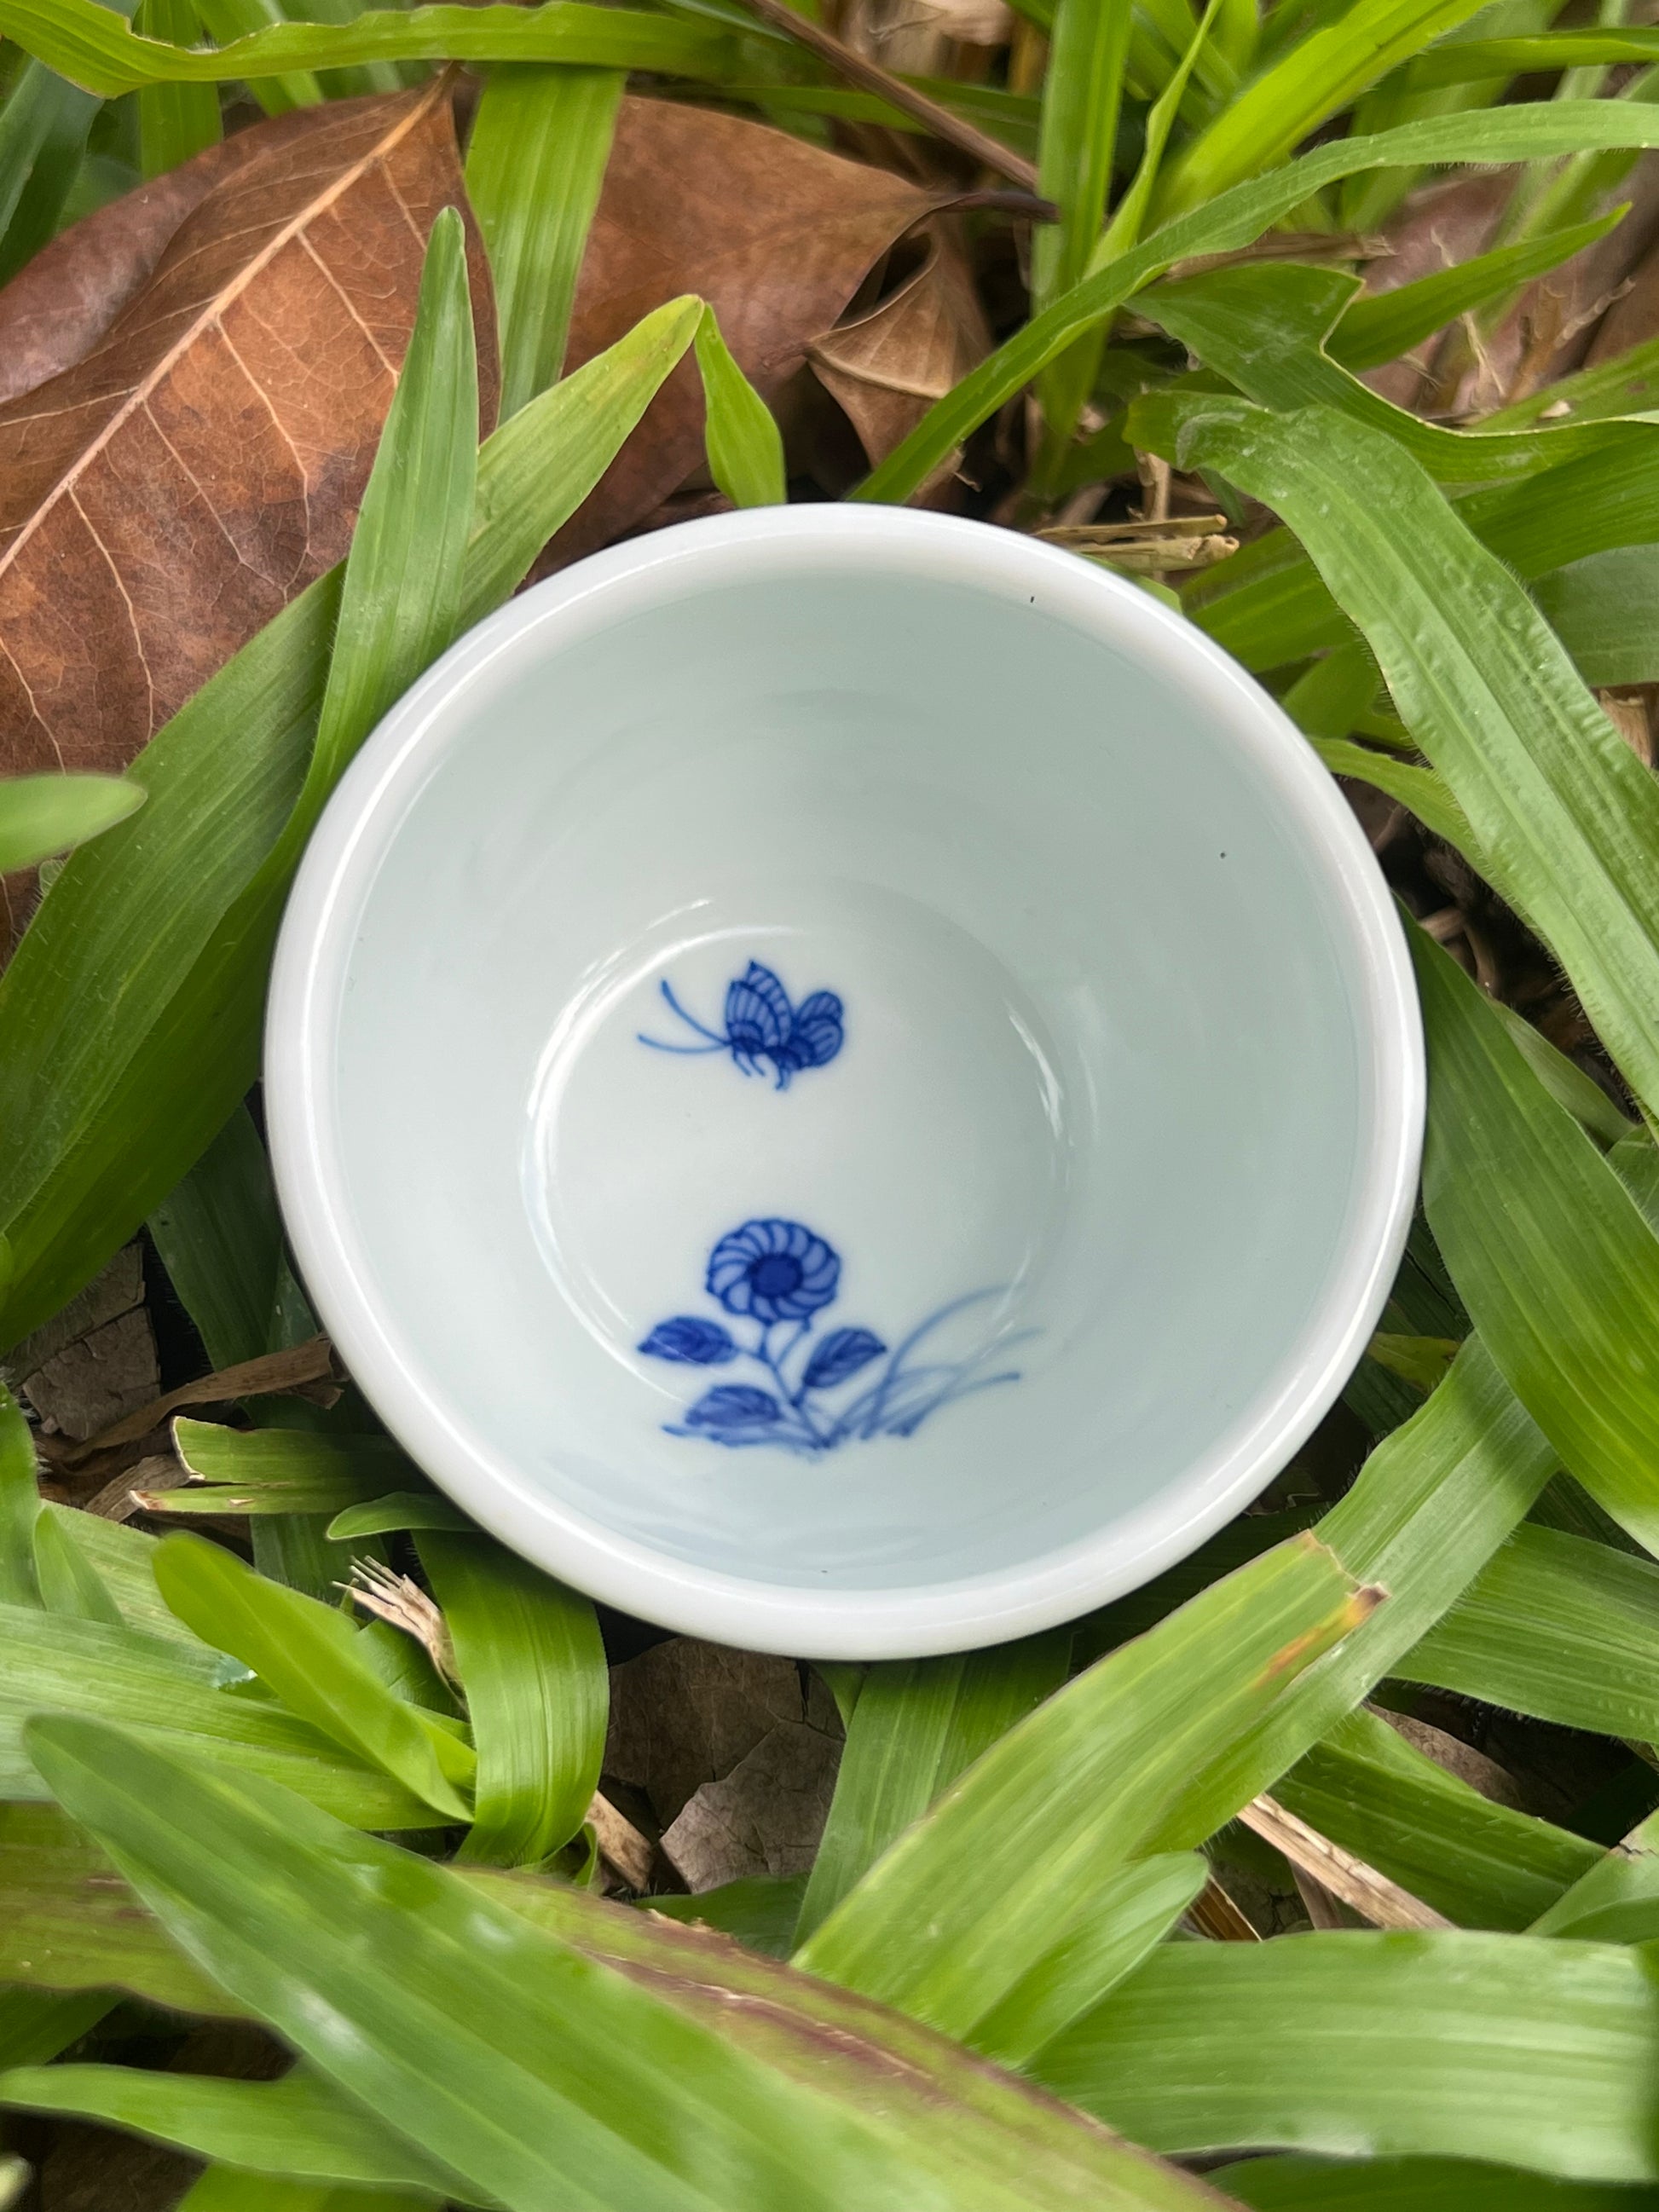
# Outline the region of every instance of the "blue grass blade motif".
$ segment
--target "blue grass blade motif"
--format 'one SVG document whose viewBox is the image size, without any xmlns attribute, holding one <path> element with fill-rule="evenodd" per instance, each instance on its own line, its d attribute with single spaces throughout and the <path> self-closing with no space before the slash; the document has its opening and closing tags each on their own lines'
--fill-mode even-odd
<svg viewBox="0 0 1659 2212">
<path fill-rule="evenodd" d="M 860 1326 L 840 1326 L 813 1343 L 811 1332 L 839 1291 L 842 1260 L 826 1239 L 799 1222 L 774 1217 L 747 1221 L 717 1241 L 709 1256 L 704 1286 L 728 1314 L 753 1325 L 753 1341 L 739 1344 L 726 1324 L 682 1315 L 655 1325 L 639 1346 L 641 1352 L 677 1364 L 710 1364 L 746 1358 L 768 1384 L 725 1383 L 707 1391 L 665 1432 L 737 1448 L 763 1444 L 807 1457 L 882 1436 L 909 1437 L 935 1412 L 957 1399 L 1021 1378 L 1018 1367 L 989 1371 L 1013 1346 L 1036 1334 L 995 1329 L 976 1353 L 954 1360 L 919 1359 L 916 1355 L 945 1324 L 975 1306 L 1004 1298 L 1001 1290 L 984 1290 L 952 1301 L 929 1316 L 890 1352 L 880 1338 Z M 837 1410 L 824 1398 L 880 1360 L 885 1361 L 875 1381 Z"/>
<path fill-rule="evenodd" d="M 720 1324 L 697 1316 L 680 1316 L 659 1323 L 638 1347 L 641 1352 L 665 1360 L 696 1365 L 723 1364 L 738 1357 L 738 1348 L 730 1332 Z"/>
<path fill-rule="evenodd" d="M 795 1009 L 780 977 L 770 969 L 751 959 L 744 974 L 728 984 L 720 1030 L 698 1021 L 681 1003 L 666 978 L 659 984 L 662 997 L 675 1014 L 702 1043 L 674 1042 L 639 1033 L 639 1042 L 654 1050 L 686 1057 L 727 1051 L 745 1076 L 772 1070 L 778 1091 L 787 1090 L 793 1076 L 805 1069 L 825 1065 L 837 1055 L 844 1041 L 843 1001 L 831 991 L 815 991 Z"/>
</svg>

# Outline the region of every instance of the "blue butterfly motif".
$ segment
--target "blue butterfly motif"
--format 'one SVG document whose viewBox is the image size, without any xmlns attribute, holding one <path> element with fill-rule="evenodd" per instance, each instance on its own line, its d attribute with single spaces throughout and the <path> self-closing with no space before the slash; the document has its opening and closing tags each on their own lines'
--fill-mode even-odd
<svg viewBox="0 0 1659 2212">
<path fill-rule="evenodd" d="M 663 997 L 676 1015 L 705 1042 L 699 1044 L 676 1044 L 640 1034 L 639 1041 L 654 1049 L 684 1055 L 730 1051 L 738 1067 L 747 1076 L 771 1067 L 777 1089 L 786 1091 L 793 1076 L 805 1069 L 823 1066 L 836 1056 L 844 1041 L 843 1006 L 839 995 L 826 990 L 811 994 L 794 1007 L 776 973 L 752 959 L 743 975 L 731 981 L 726 994 L 723 1030 L 717 1031 L 701 1023 L 682 1006 L 666 978 L 659 985 Z"/>
</svg>

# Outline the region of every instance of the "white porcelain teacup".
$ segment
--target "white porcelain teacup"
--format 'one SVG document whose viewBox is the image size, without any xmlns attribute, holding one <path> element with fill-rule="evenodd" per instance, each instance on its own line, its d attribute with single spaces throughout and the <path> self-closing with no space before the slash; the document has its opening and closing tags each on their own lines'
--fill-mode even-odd
<svg viewBox="0 0 1659 2212">
<path fill-rule="evenodd" d="M 1340 1389 L 1384 1302 L 1413 1200 L 1422 1116 L 1423 1053 L 1407 960 L 1380 872 L 1336 786 L 1273 701 L 1196 629 L 1131 585 L 1018 534 L 925 514 L 848 504 L 750 511 L 629 541 L 526 593 L 460 641 L 389 715 L 342 783 L 307 853 L 283 930 L 270 1009 L 268 1099 L 280 1193 L 306 1282 L 356 1377 L 413 1457 L 479 1522 L 557 1576 L 632 1613 L 719 1641 L 824 1656 L 882 1657 L 980 1645 L 1069 1618 L 1147 1579 L 1237 1513 L 1283 1466 Z"/>
</svg>

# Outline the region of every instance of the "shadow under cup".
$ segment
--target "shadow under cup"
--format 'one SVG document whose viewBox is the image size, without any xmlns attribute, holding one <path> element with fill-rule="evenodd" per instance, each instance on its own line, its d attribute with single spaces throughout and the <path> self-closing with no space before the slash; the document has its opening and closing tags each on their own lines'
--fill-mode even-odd
<svg viewBox="0 0 1659 2212">
<path fill-rule="evenodd" d="M 1268 1481 L 1335 1395 L 1387 1291 L 1413 1185 L 1423 1083 L 1413 999 L 1382 878 L 1335 787 L 1270 700 L 1176 616 L 1071 557 L 977 525 L 844 507 L 720 518 L 615 550 L 526 594 L 455 649 L 381 727 L 330 808 L 286 924 L 271 1019 L 273 1127 L 283 1202 L 318 1304 L 387 1425 L 470 1512 L 553 1571 L 637 1613 L 721 1639 L 836 1656 L 945 1649 L 1024 1632 L 1115 1595 L 1179 1557 Z"/>
</svg>

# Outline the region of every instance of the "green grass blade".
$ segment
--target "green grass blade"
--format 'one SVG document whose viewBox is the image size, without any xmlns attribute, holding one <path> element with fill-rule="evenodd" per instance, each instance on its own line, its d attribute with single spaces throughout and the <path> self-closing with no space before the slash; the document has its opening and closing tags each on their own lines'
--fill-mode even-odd
<svg viewBox="0 0 1659 2212">
<path fill-rule="evenodd" d="M 1576 68 L 1651 63 L 1659 58 L 1659 33 L 1645 26 L 1615 28 L 1584 27 L 1548 32 L 1534 36 L 1447 43 L 1417 57 L 1406 74 L 1405 82 L 1416 89 L 1463 84 L 1483 78 L 1506 77 Z"/>
<path fill-rule="evenodd" d="M 1133 9 L 1120 0 L 1058 0 L 1043 88 L 1038 143 L 1038 192 L 1059 209 L 1059 222 L 1034 227 L 1031 240 L 1030 294 L 1034 309 L 1040 310 L 1084 278 L 1101 234 L 1114 163 Z M 1099 345 L 1087 343 L 1046 372 L 1042 395 L 1052 434 L 1067 437 L 1093 380 Z"/>
<path fill-rule="evenodd" d="M 124 1626 L 123 1614 L 94 1566 L 76 1542 L 71 1529 L 63 1521 L 42 1511 L 36 1517 L 33 1532 L 34 1565 L 43 1606 L 49 1613 L 102 1622 L 118 1628 Z"/>
<path fill-rule="evenodd" d="M 1279 410 L 1326 406 L 1388 435 L 1443 483 L 1485 483 L 1510 476 L 1532 476 L 1602 446 L 1619 444 L 1638 465 L 1649 446 L 1659 444 L 1659 423 L 1624 423 L 1611 420 L 1497 433 L 1449 429 L 1394 406 L 1331 358 L 1324 342 L 1349 307 L 1358 280 L 1345 272 L 1291 264 L 1255 263 L 1218 269 L 1180 283 L 1161 285 L 1142 295 L 1139 307 L 1252 399 Z M 1144 437 L 1153 422 L 1180 418 L 1197 404 L 1190 394 L 1151 395 L 1135 407 L 1133 419 Z"/>
<path fill-rule="evenodd" d="M 293 1430 L 240 1431 L 180 1417 L 173 1422 L 173 1440 L 179 1460 L 197 1481 L 181 1491 L 158 1493 L 152 1510 L 189 1512 L 215 1511 L 260 1515 L 290 1513 L 333 1515 L 383 1495 L 389 1483 L 400 1480 L 419 1482 L 419 1472 L 394 1443 L 386 1437 Z"/>
<path fill-rule="evenodd" d="M 1254 2159 L 1212 2171 L 1212 2182 L 1257 2212 L 1656 2212 L 1659 2191 L 1610 2184 L 1577 2183 L 1459 2159 L 1335 2159 L 1291 2155 Z"/>
<path fill-rule="evenodd" d="M 462 1510 L 436 1492 L 390 1493 L 337 1512 L 325 1533 L 331 1541 L 346 1541 L 396 1531 L 441 1531 L 470 1534 L 476 1526 Z"/>
<path fill-rule="evenodd" d="M 176 2212 L 441 2212 L 441 2200 L 424 2191 L 359 2188 L 252 2176 L 237 2169 L 210 2166 L 179 2201 Z"/>
<path fill-rule="evenodd" d="M 36 61 L 29 61 L 18 74 L 0 111 L 0 284 L 7 282 L 52 235 L 83 160 L 88 137 L 102 103 Z"/>
<path fill-rule="evenodd" d="M 211 86 L 163 83 L 147 87 L 137 94 L 142 173 L 148 180 L 171 170 L 223 137 L 218 92 Z M 180 46 L 193 46 L 202 35 L 203 26 L 194 0 L 141 0 L 134 27 L 142 36 Z"/>
<path fill-rule="evenodd" d="M 42 2063 L 81 2039 L 111 2009 L 112 1999 L 106 1990 L 58 1996 L 27 1989 L 0 1990 L 0 2062 L 7 2065 Z"/>
<path fill-rule="evenodd" d="M 711 2212 L 739 2203 L 755 2212 L 836 2212 L 848 2204 L 888 2209 L 917 2202 L 913 2177 L 853 2104 L 804 2090 L 709 2028 L 538 1930 L 450 1871 L 321 1820 L 282 1793 L 157 1755 L 117 1731 L 83 1722 L 39 1721 L 31 1744 L 58 1798 L 98 1837 L 143 1898 L 191 1952 L 344 2091 L 511 2212 L 544 2212 L 550 2203 L 625 2212 Z M 1014 2205 L 1015 2192 L 966 2187 L 931 2196 L 939 2207 Z"/>
<path fill-rule="evenodd" d="M 1613 447 L 1587 453 L 1540 477 L 1462 495 L 1452 501 L 1454 511 L 1484 545 L 1523 579 L 1538 579 L 1580 557 L 1659 538 L 1659 447 Z M 1272 668 L 1351 638 L 1352 629 L 1311 562 L 1288 531 L 1270 532 L 1189 586 L 1183 597 L 1183 611 L 1247 665 L 1258 671 Z"/>
<path fill-rule="evenodd" d="M 1469 1927 L 1518 1931 L 1551 1905 L 1598 1860 L 1595 1844 L 1544 1820 L 1492 1802 L 1409 1745 L 1386 1721 L 1363 1708 L 1354 1711 L 1273 1784 L 1273 1794 L 1287 1808 L 1451 1919 Z"/>
<path fill-rule="evenodd" d="M 156 83 L 207 83 L 268 79 L 386 61 L 528 62 L 712 77 L 729 75 L 733 47 L 730 33 L 709 26 L 576 0 L 550 0 L 543 8 L 439 4 L 402 9 L 371 9 L 344 24 L 279 22 L 209 51 L 166 45 L 138 36 L 97 0 L 0 0 L 0 32 L 74 83 L 108 98 Z"/>
<path fill-rule="evenodd" d="M 1632 1951 L 1504 1934 L 1382 1935 L 1345 1931 L 1276 1942 L 1164 1946 L 1095 2013 L 1043 2051 L 1036 2070 L 1049 2086 L 1153 2148 L 1193 2152 L 1250 2147 L 1482 2158 L 1583 2179 L 1634 2182 L 1658 2179 L 1650 2085 L 1659 2057 L 1659 1996 L 1645 1962 Z"/>
<path fill-rule="evenodd" d="M 923 1820 L 908 1828 L 796 1954 L 801 1967 L 887 2002 L 963 2039 L 1091 1913 L 1102 1885 L 1144 1850 L 1174 1799 L 1285 1694 L 1299 1674 L 1349 1632 L 1369 1609 L 1330 1553 L 1304 1536 L 1245 1566 L 1137 1640 L 1099 1662 L 999 1740 Z"/>
<path fill-rule="evenodd" d="M 619 71 L 503 66 L 493 70 L 479 106 L 467 155 L 467 191 L 485 238 L 495 283 L 501 347 L 501 419 L 508 418 L 562 374 L 571 314 L 589 230 L 606 168 L 624 79 Z"/>
<path fill-rule="evenodd" d="M 1354 1574 L 1390 1590 L 1390 1601 L 1289 1689 L 1285 1696 L 1175 1802 L 1144 1848 L 1173 1850 L 1200 1843 L 1330 1733 L 1439 1618 L 1528 1510 L 1558 1464 L 1553 1449 L 1511 1393 L 1479 1337 L 1467 1342 L 1444 1381 L 1419 1411 L 1374 1449 L 1352 1487 L 1318 1524 L 1318 1534 Z"/>
<path fill-rule="evenodd" d="M 0 1123 L 9 1133 L 0 1163 L 0 1212 L 16 1263 L 0 1324 L 0 1341 L 15 1342 L 81 1289 L 183 1176 L 229 1117 L 256 1076 L 265 975 L 287 878 L 247 896 L 293 812 L 310 754 L 338 605 L 339 571 L 320 579 L 253 640 L 150 742 L 135 771 L 149 792 L 142 837 L 128 824 L 72 855 L 44 900 L 0 982 Z M 480 452 L 476 509 L 461 579 L 461 623 L 477 621 L 515 588 L 538 550 L 591 491 L 693 337 L 702 303 L 673 301 L 497 430 Z"/>
<path fill-rule="evenodd" d="M 0 1918 L 0 1979 L 43 1991 L 123 1990 L 171 2009 L 212 2017 L 235 2015 L 240 2009 L 193 1966 L 137 1900 L 92 1839 L 53 1804 L 0 1804 L 0 1893 L 6 1903 Z M 8 2064 L 33 2064 L 37 2059 L 13 2051 Z"/>
<path fill-rule="evenodd" d="M 1391 362 L 1463 314 L 1557 267 L 1614 228 L 1628 211 L 1628 204 L 1590 220 L 1476 255 L 1458 264 L 1386 292 L 1355 299 L 1328 337 L 1327 351 L 1341 367 L 1357 373 Z"/>
<path fill-rule="evenodd" d="M 1609 1514 L 1651 1550 L 1659 1544 L 1659 1243 L 1603 1154 L 1533 1076 L 1501 1020 L 1448 955 L 1415 930 L 1411 933 L 1431 1049 L 1430 1103 L 1423 1185 L 1430 1220 L 1458 1289 L 1506 1378 L 1572 1472 Z"/>
<path fill-rule="evenodd" d="M 1483 856 L 1468 820 L 1441 776 L 1433 770 L 1343 739 L 1316 737 L 1311 741 L 1323 763 L 1334 775 L 1364 781 L 1405 805 L 1428 829 L 1453 845 L 1479 868 Z"/>
<path fill-rule="evenodd" d="M 148 1226 L 171 1282 L 200 1334 L 215 1370 L 247 1361 L 276 1347 L 278 1287 L 285 1273 L 282 1229 L 264 1146 L 245 1105 L 240 1105 L 197 1164 L 151 1214 Z"/>
<path fill-rule="evenodd" d="M 1180 445 L 1273 506 L 1304 541 L 1338 601 L 1370 643 L 1401 717 L 1468 816 L 1493 884 L 1528 918 L 1567 969 L 1595 1027 L 1639 1097 L 1659 1100 L 1659 787 L 1624 744 L 1511 574 L 1478 545 L 1415 463 L 1377 431 L 1323 410 L 1278 416 L 1219 402 L 1213 415 L 1183 432 Z"/>
<path fill-rule="evenodd" d="M 1063 1684 L 1067 1675 L 1072 1638 L 1066 1629 L 976 1654 L 872 1665 L 865 1675 L 850 1721 L 830 1815 L 804 1898 L 796 1940 L 804 1942 L 901 1832 L 923 1814 L 942 1790 L 1008 1729 Z"/>
<path fill-rule="evenodd" d="M 1603 1855 L 1533 1923 L 1532 1932 L 1587 1941 L 1649 1943 L 1659 1936 L 1659 1823 L 1651 1816 L 1611 1850 Z"/>
<path fill-rule="evenodd" d="M 1371 169 L 1452 162 L 1511 162 L 1588 149 L 1659 145 L 1659 117 L 1623 102 L 1565 101 L 1511 107 L 1482 114 L 1431 118 L 1371 137 L 1323 145 L 1269 174 L 1234 186 L 1209 203 L 1164 223 L 1151 238 L 1085 279 L 1008 339 L 938 403 L 852 495 L 865 500 L 902 501 L 915 493 L 947 455 L 1085 331 L 1110 318 L 1126 301 L 1181 259 L 1247 246 L 1328 184 Z"/>
<path fill-rule="evenodd" d="M 1209 1876 L 1209 1865 L 1197 1852 L 1155 1856 L 1131 1863 L 1100 1887 L 1089 1916 L 1006 1993 L 973 2033 L 974 2047 L 1007 2066 L 1023 2066 L 1101 2000 L 1161 1943 L 1205 1887 Z"/>
<path fill-rule="evenodd" d="M 705 307 L 694 342 L 705 398 L 707 456 L 714 483 L 740 507 L 785 503 L 787 496 L 782 436 L 771 411 L 750 384 L 726 345 L 712 307 Z"/>
<path fill-rule="evenodd" d="M 40 1505 L 34 1432 L 9 1389 L 0 1382 L 0 1605 L 38 1607 L 42 1602 L 34 1562 L 33 1532 Z"/>
<path fill-rule="evenodd" d="M 0 779 L 0 874 L 33 866 L 98 835 L 128 817 L 142 805 L 146 795 L 142 786 L 126 778 L 104 775 L 47 774 Z"/>
<path fill-rule="evenodd" d="M 343 1613 L 255 1572 L 222 1547 L 183 1533 L 164 1540 L 154 1558 L 156 1581 L 170 1608 L 207 1644 L 234 1656 L 253 1671 L 288 1709 L 371 1765 L 379 1767 L 451 1820 L 470 1820 L 471 1808 L 460 1790 L 471 1782 L 475 1760 L 470 1748 L 420 1710 L 395 1696 L 355 1649 L 356 1632 Z"/>
<path fill-rule="evenodd" d="M 304 2067 L 272 2081 L 247 2081 L 100 2063 L 11 2067 L 0 2073 L 0 2106 L 102 2123 L 248 2172 L 295 2180 L 422 2186 L 441 2199 L 454 2191 L 455 2179 Z"/>
<path fill-rule="evenodd" d="M 1563 1726 L 1650 1742 L 1659 1735 L 1659 1565 L 1557 1530 L 1523 1525 L 1500 1548 L 1464 1595 L 1396 1670 L 1403 1679 L 1447 1689 Z"/>
<path fill-rule="evenodd" d="M 1356 0 L 1335 22 L 1316 29 L 1271 65 L 1231 102 L 1167 173 L 1158 200 L 1163 214 L 1176 214 L 1209 199 L 1283 159 L 1320 124 L 1347 106 L 1367 87 L 1474 14 L 1484 0 Z"/>
<path fill-rule="evenodd" d="M 422 1534 L 417 1549 L 450 1631 L 478 1758 L 473 1826 L 462 1852 L 469 1859 L 510 1866 L 540 1863 L 578 1833 L 598 1784 L 608 1716 L 609 1683 L 604 1648 L 592 1604 L 481 1534 Z"/>
<path fill-rule="evenodd" d="M 269 866 L 283 866 L 306 836 L 343 768 L 384 713 L 453 639 L 460 627 L 461 580 L 475 500 L 478 440 L 477 373 L 462 219 L 455 209 L 440 210 L 428 239 L 414 328 L 356 525 L 342 584 L 339 619 L 312 762 L 295 814 Z"/>
<path fill-rule="evenodd" d="M 1616 547 L 1559 568 L 1538 580 L 1532 592 L 1538 608 L 1566 648 L 1585 684 L 1599 687 L 1633 685 L 1659 679 L 1659 646 L 1656 642 L 1656 626 L 1659 624 L 1659 546 L 1648 544 Z"/>
<path fill-rule="evenodd" d="M 41 1796 L 41 1784 L 21 1749 L 21 1727 L 29 1716 L 42 1710 L 109 1717 L 200 1747 L 216 1760 L 276 1778 L 346 1819 L 375 1828 L 430 1827 L 433 1810 L 422 1799 L 378 1770 L 346 1754 L 336 1739 L 267 1700 L 228 1694 L 221 1688 L 225 1661 L 195 1638 L 189 1643 L 26 1608 L 0 1606 L 0 1797 L 31 1802 Z"/>
</svg>

